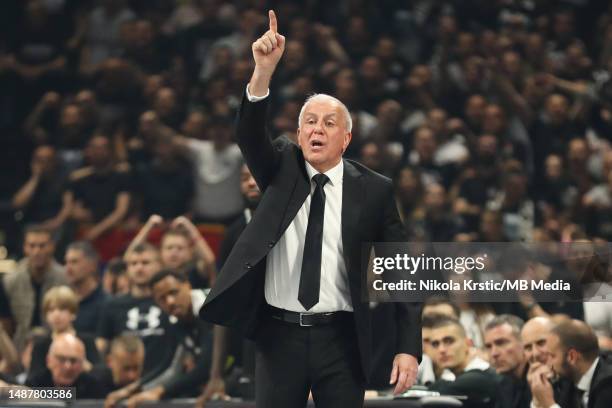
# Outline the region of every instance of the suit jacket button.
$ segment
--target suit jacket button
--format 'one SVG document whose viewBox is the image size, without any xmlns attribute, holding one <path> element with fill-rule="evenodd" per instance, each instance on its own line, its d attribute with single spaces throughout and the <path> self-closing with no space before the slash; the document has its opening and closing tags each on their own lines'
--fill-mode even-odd
<svg viewBox="0 0 612 408">
<path fill-rule="evenodd" d="M 248 262 L 247 261 L 244 265 L 245 268 L 247 269 L 251 269 L 252 267 L 252 265 Z"/>
<path fill-rule="evenodd" d="M 270 248 L 273 248 L 275 244 L 275 243 L 274 241 L 270 241 L 268 244 L 269 249 Z"/>
</svg>

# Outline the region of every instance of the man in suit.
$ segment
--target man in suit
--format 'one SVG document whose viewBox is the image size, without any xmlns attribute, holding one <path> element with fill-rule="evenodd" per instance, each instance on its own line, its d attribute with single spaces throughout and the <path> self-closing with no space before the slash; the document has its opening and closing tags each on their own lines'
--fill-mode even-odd
<svg viewBox="0 0 612 408">
<path fill-rule="evenodd" d="M 568 319 L 557 324 L 548 335 L 547 346 L 550 355 L 549 366 L 543 366 L 538 370 L 530 375 L 530 384 L 533 397 L 533 405 L 538 408 L 600 408 L 606 408 L 612 406 L 612 361 L 608 355 L 599 355 L 599 351 L 597 338 L 592 329 L 583 321 Z M 560 392 L 554 392 L 550 380 L 569 380 L 573 386 L 561 388 Z"/>
<path fill-rule="evenodd" d="M 242 328 L 256 343 L 256 399 L 258 407 L 304 407 L 311 389 L 317 407 L 359 407 L 363 405 L 364 391 L 370 368 L 371 334 L 369 304 L 363 301 L 364 284 L 360 271 L 362 253 L 368 255 L 370 249 L 361 243 L 404 241 L 405 235 L 395 205 L 391 181 L 356 163 L 341 158 L 351 139 L 351 119 L 347 108 L 338 100 L 328 95 L 317 95 L 308 99 L 302 108 L 297 131 L 298 146 L 283 137 L 272 142 L 264 130 L 270 81 L 284 50 L 285 38 L 277 32 L 277 17 L 269 11 L 269 30 L 252 45 L 255 68 L 240 109 L 237 131 L 238 143 L 263 195 L 255 213 L 231 252 L 201 312 L 201 318 L 218 324 Z M 421 352 L 420 305 L 406 303 L 396 303 L 396 315 L 398 352 L 394 358 L 390 382 L 396 384 L 395 393 L 401 393 L 413 384 Z"/>
<path fill-rule="evenodd" d="M 524 352 L 520 334 L 524 324 L 523 320 L 516 316 L 507 314 L 495 316 L 486 326 L 484 336 L 485 348 L 489 356 L 489 361 L 498 374 L 502 376 L 501 389 L 501 394 L 507 396 L 504 400 L 505 406 L 515 408 L 528 408 L 531 401 L 531 393 L 526 379 L 528 362 Z"/>
</svg>

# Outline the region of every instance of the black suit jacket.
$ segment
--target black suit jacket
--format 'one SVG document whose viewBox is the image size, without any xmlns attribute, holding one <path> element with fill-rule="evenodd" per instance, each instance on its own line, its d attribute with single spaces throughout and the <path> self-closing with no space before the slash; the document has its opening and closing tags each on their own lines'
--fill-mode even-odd
<svg viewBox="0 0 612 408">
<path fill-rule="evenodd" d="M 256 212 L 236 243 L 225 263 L 216 283 L 200 312 L 202 318 L 217 324 L 241 328 L 249 338 L 255 338 L 261 307 L 264 303 L 264 281 L 267 255 L 290 224 L 310 192 L 310 182 L 305 167 L 305 161 L 300 148 L 285 137 L 272 141 L 267 134 L 265 123 L 269 98 L 261 102 L 251 103 L 244 96 L 238 118 L 237 131 L 238 143 L 249 167 L 263 194 Z M 369 254 L 369 247 L 362 248 L 362 243 L 405 241 L 405 233 L 397 212 L 391 181 L 359 164 L 345 159 L 344 166 L 341 224 L 344 256 L 354 314 L 354 318 L 364 376 L 369 377 L 371 344 L 370 321 L 370 312 L 365 290 L 365 276 L 360 272 L 362 257 Z M 420 304 L 396 303 L 397 352 L 409 353 L 420 359 L 421 349 Z"/>
<path fill-rule="evenodd" d="M 588 404 L 587 408 L 607 408 L 612 407 L 612 357 L 608 354 L 606 355 L 602 355 L 595 370 L 590 389 L 589 394 Z"/>
</svg>

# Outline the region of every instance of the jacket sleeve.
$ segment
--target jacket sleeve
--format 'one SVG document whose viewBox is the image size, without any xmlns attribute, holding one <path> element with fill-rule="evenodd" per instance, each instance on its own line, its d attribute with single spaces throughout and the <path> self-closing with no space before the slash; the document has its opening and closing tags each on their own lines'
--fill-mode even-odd
<svg viewBox="0 0 612 408">
<path fill-rule="evenodd" d="M 270 137 L 267 132 L 266 124 L 266 120 L 269 98 L 256 102 L 250 102 L 245 93 L 243 97 L 237 120 L 236 133 L 237 142 L 241 150 L 246 162 L 262 192 L 267 188 L 279 168 L 280 160 L 280 153 L 275 147 Z"/>
<path fill-rule="evenodd" d="M 395 318 L 397 330 L 397 353 L 404 353 L 412 355 L 420 362 L 422 355 L 422 331 L 421 324 L 422 302 L 407 302 L 400 300 L 396 300 L 394 304 L 395 306 Z M 400 219 L 394 195 L 392 184 L 389 182 L 387 194 L 385 194 L 385 209 L 383 225 L 384 225 L 383 235 L 380 240 L 383 242 L 407 242 L 407 236 L 405 228 Z"/>
</svg>

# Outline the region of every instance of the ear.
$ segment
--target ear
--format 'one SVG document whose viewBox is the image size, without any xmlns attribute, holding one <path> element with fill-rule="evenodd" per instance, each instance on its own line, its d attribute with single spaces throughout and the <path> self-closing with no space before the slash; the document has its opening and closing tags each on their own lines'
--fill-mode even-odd
<svg viewBox="0 0 612 408">
<path fill-rule="evenodd" d="M 301 147 L 300 134 L 301 136 L 300 128 L 298 127 L 296 131 L 296 139 L 299 146 Z"/>
<path fill-rule="evenodd" d="M 567 353 L 566 358 L 567 362 L 573 365 L 577 362 L 579 355 L 579 354 L 576 349 L 570 348 Z"/>
<path fill-rule="evenodd" d="M 352 134 L 351 132 L 347 132 L 344 137 L 343 149 L 342 152 L 344 153 L 348 147 L 349 144 L 352 139 Z"/>
<path fill-rule="evenodd" d="M 466 346 L 467 344 L 468 348 L 472 348 L 474 345 L 473 340 L 470 338 L 466 337 Z"/>
</svg>

